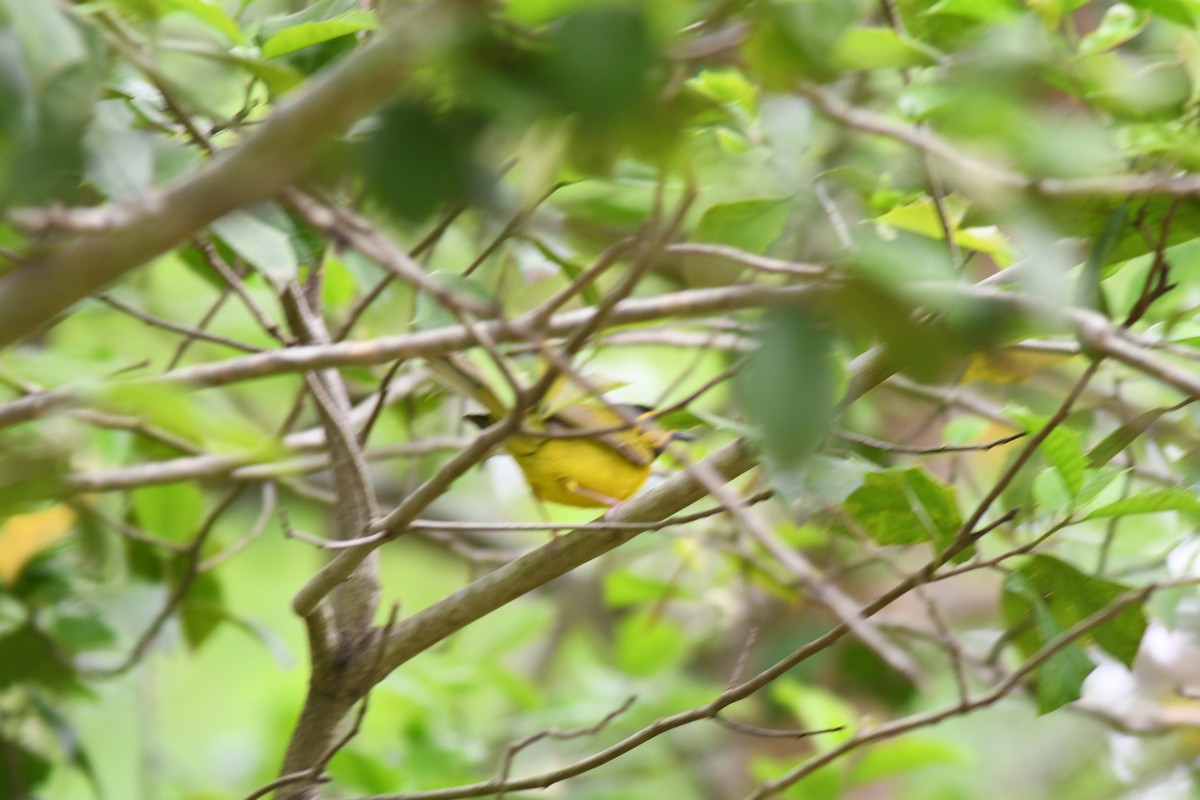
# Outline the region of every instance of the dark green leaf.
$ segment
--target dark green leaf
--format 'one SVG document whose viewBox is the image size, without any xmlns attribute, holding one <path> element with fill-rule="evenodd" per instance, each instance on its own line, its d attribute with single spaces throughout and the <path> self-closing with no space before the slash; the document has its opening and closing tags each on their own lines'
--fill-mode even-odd
<svg viewBox="0 0 1200 800">
<path fill-rule="evenodd" d="M 65 650 L 72 653 L 87 650 L 103 649 L 114 644 L 116 638 L 114 633 L 99 617 L 85 616 L 61 616 L 55 620 L 52 631 L 56 640 L 62 644 Z"/>
<path fill-rule="evenodd" d="M 41 686 L 53 691 L 62 692 L 75 688 L 76 673 L 62 661 L 61 654 L 54 651 L 44 635 L 28 626 L 23 626 L 0 637 L 0 653 L 5 654 L 0 660 L 0 689 L 8 688 L 16 684 L 27 683 Z"/>
<path fill-rule="evenodd" d="M 567 16 L 549 34 L 545 59 L 545 79 L 552 95 L 563 108 L 579 115 L 586 123 L 600 121 L 631 113 L 649 92 L 648 73 L 657 58 L 641 8 L 634 4 L 584 9 Z"/>
<path fill-rule="evenodd" d="M 1066 631 L 1094 614 L 1102 612 L 1131 589 L 1123 584 L 1085 574 L 1070 564 L 1049 556 L 1037 555 L 1026 561 L 1006 579 L 1003 591 L 1003 611 L 1019 649 L 1027 657 L 1056 640 Z M 1084 679 L 1095 666 L 1082 650 L 1085 644 L 1093 642 L 1127 666 L 1132 666 L 1148 622 L 1141 606 L 1130 605 L 1123 608 L 1087 634 L 1058 652 L 1037 669 L 1039 708 L 1043 713 L 1077 698 Z"/>
<path fill-rule="evenodd" d="M 30 792 L 35 789 L 49 777 L 51 772 L 51 763 L 47 758 L 17 742 L 7 738 L 0 738 L 0 800 L 28 800 L 33 796 Z"/>
<path fill-rule="evenodd" d="M 393 105 L 383 113 L 380 126 L 361 148 L 361 168 L 368 187 L 388 211 L 403 219 L 418 220 L 426 217 L 448 202 L 465 198 L 480 179 L 473 152 L 475 139 L 481 128 L 480 121 L 462 113 L 440 112 L 429 103 L 411 97 Z"/>
<path fill-rule="evenodd" d="M 1025 575 L 1015 571 L 1007 577 L 1004 586 L 1003 605 L 1005 616 L 1010 626 L 1018 632 L 1016 640 L 1024 655 L 1031 656 L 1047 643 L 1053 641 L 1063 633 L 1064 627 L 1049 610 L 1037 587 L 1032 584 Z M 1087 656 L 1078 642 L 1072 642 L 1044 660 L 1035 673 L 1038 709 L 1040 713 L 1046 713 L 1080 698 L 1084 681 L 1096 666 Z"/>
<path fill-rule="evenodd" d="M 189 588 L 187 594 L 180 607 L 180 618 L 187 643 L 194 650 L 203 645 L 219 625 L 230 617 L 225 606 L 222 586 L 213 572 L 206 572 L 198 575 Z"/>
</svg>

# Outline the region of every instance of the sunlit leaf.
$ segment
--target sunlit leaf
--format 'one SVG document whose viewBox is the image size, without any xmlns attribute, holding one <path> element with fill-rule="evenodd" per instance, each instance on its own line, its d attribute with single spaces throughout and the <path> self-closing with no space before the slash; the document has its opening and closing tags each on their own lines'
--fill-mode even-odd
<svg viewBox="0 0 1200 800">
<path fill-rule="evenodd" d="M 753 253 L 765 253 L 773 242 L 782 235 L 789 213 L 789 205 L 786 200 L 767 198 L 736 201 L 713 206 L 706 210 L 691 235 L 695 241 L 725 244 Z"/>
<path fill-rule="evenodd" d="M 263 57 L 273 58 L 343 36 L 379 27 L 374 15 L 368 12 L 352 11 L 326 21 L 302 23 L 285 29 L 271 36 L 262 46 Z"/>
<path fill-rule="evenodd" d="M 1160 513 L 1169 511 L 1200 512 L 1200 501 L 1192 491 L 1180 489 L 1161 489 L 1133 495 L 1113 502 L 1092 510 L 1087 515 L 1085 519 L 1128 516 L 1137 514 Z"/>
<path fill-rule="evenodd" d="M 215 30 L 220 32 L 236 44 L 246 44 L 246 39 L 237 23 L 229 16 L 221 5 L 211 0 L 158 0 L 163 7 L 176 10 L 194 17 L 200 20 Z"/>
<path fill-rule="evenodd" d="M 912 544 L 930 540 L 942 548 L 949 544 L 961 527 L 962 521 L 954 493 L 949 487 L 936 481 L 919 467 L 905 470 L 892 470 L 867 474 L 862 485 L 849 496 L 844 504 L 844 510 L 855 525 L 881 545 Z"/>
<path fill-rule="evenodd" d="M 863 70 L 925 66 L 936 63 L 938 55 L 925 45 L 901 35 L 891 28 L 850 28 L 843 33 L 834 45 L 832 64 L 840 69 Z"/>
</svg>

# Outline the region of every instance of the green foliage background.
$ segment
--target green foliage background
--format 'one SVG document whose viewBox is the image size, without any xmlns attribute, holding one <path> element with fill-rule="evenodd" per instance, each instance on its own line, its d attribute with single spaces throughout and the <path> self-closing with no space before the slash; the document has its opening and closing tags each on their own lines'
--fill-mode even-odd
<svg viewBox="0 0 1200 800">
<path fill-rule="evenodd" d="M 331 798 L 419 792 L 496 778 L 509 745 L 548 730 L 587 729 L 634 702 L 588 735 L 543 738 L 516 754 L 510 776 L 542 773 L 592 754 L 667 716 L 695 708 L 837 628 L 838 614 L 815 587 L 832 586 L 862 605 L 912 580 L 869 624 L 885 642 L 847 635 L 724 712 L 741 732 L 705 720 L 675 730 L 552 789 L 572 798 L 1184 798 L 1194 793 L 1196 647 L 1196 363 L 1200 355 L 1199 2 L 1060 0 L 664 0 L 655 3 L 555 0 L 417 3 L 271 0 L 0 0 L 0 317 L 15 313 L 5 288 L 71 244 L 103 236 L 275 124 L 387 31 L 416 31 L 387 101 L 344 132 L 292 131 L 303 169 L 282 179 L 329 217 L 325 227 L 291 193 L 231 210 L 97 293 L 61 284 L 62 302 L 0 360 L 0 798 L 242 798 L 276 777 L 306 691 L 309 652 L 290 601 L 326 558 L 289 531 L 328 537 L 335 485 L 279 433 L 320 426 L 299 371 L 285 366 L 202 390 L 172 375 L 259 356 L 283 365 L 295 340 L 279 297 L 303 282 L 335 337 L 365 343 L 531 313 L 568 286 L 567 311 L 599 305 L 644 265 L 631 297 L 657 307 L 648 322 L 599 331 L 575 361 L 622 401 L 685 404 L 666 419 L 698 435 L 688 457 L 700 460 L 742 436 L 762 452 L 760 468 L 732 483 L 737 497 L 774 494 L 750 511 L 769 539 L 732 512 L 644 535 L 491 614 L 403 665 L 375 687 L 359 732 L 328 764 Z M 415 355 L 398 366 L 366 352 L 334 363 L 356 403 L 389 384 L 404 387 L 371 428 L 366 449 L 429 444 L 427 450 L 372 460 L 369 474 L 386 512 L 469 442 L 461 403 L 426 383 Z M 432 526 L 381 547 L 382 598 L 408 619 L 519 553 L 546 546 L 545 532 L 442 532 Z M 502 456 L 456 480 L 421 516 L 441 521 L 537 520 L 518 473 Z M 422 281 L 394 280 L 352 234 L 367 231 L 411 254 Z M 528 383 L 543 365 L 506 340 L 503 360 Z M 289 168 L 284 154 L 243 176 L 248 185 Z M 232 457 L 232 465 L 201 475 L 182 460 Z M 553 508 L 564 530 L 595 515 Z M 762 730 L 838 730 L 809 737 L 762 736 Z M 575 286 L 608 252 L 615 266 Z M 201 198 L 224 211 L 220 188 Z"/>
</svg>

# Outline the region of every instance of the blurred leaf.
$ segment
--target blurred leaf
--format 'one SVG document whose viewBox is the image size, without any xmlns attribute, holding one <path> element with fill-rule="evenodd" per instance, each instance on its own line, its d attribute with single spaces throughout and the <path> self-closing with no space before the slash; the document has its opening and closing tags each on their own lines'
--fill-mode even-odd
<svg viewBox="0 0 1200 800">
<path fill-rule="evenodd" d="M 789 800 L 841 800 L 845 795 L 844 781 L 841 770 L 834 765 L 828 764 L 817 769 L 789 787 L 779 796 Z M 795 758 L 773 758 L 757 754 L 750 762 L 750 773 L 755 780 L 761 782 L 774 781 L 790 773 L 796 766 Z"/>
<path fill-rule="evenodd" d="M 793 680 L 781 680 L 771 685 L 771 698 L 789 712 L 803 729 L 818 730 L 837 728 L 842 729 L 812 737 L 808 740 L 817 752 L 827 752 L 842 744 L 854 736 L 859 727 L 860 715 L 848 701 L 817 686 L 802 684 Z"/>
<path fill-rule="evenodd" d="M 616 660 L 621 670 L 633 676 L 646 676 L 666 673 L 679 668 L 691 653 L 684 632 L 675 622 L 650 610 L 631 614 L 621 619 L 617 626 L 614 643 Z"/>
<path fill-rule="evenodd" d="M 547 37 L 544 70 L 548 88 L 559 104 L 570 113 L 577 113 L 586 124 L 631 113 L 649 91 L 648 73 L 657 58 L 641 7 L 634 5 L 616 5 L 585 8 L 568 15 L 553 28 Z"/>
<path fill-rule="evenodd" d="M 33 797 L 28 791 L 36 788 L 50 776 L 52 768 L 51 760 L 19 743 L 7 738 L 0 738 L 0 800 L 28 800 Z"/>
<path fill-rule="evenodd" d="M 1150 19 L 1150 14 L 1140 13 L 1125 3 L 1116 3 L 1108 8 L 1097 28 L 1084 36 L 1079 45 L 1079 53 L 1090 54 L 1115 48 L 1138 35 L 1146 26 Z"/>
<path fill-rule="evenodd" d="M 225 36 L 236 44 L 246 44 L 247 40 L 238 25 L 225 11 L 219 4 L 210 0 L 155 0 L 165 9 L 176 10 L 194 17 Z"/>
<path fill-rule="evenodd" d="M 908 774 L 932 766 L 951 764 L 964 764 L 969 762 L 968 752 L 963 745 L 953 741 L 929 736 L 910 735 L 897 739 L 883 742 L 869 749 L 854 766 L 851 773 L 854 783 L 860 784 Z"/>
<path fill-rule="evenodd" d="M 210 229 L 217 237 L 258 271 L 267 276 L 274 282 L 279 283 L 295 278 L 298 271 L 298 260 L 288 232 L 268 222 L 253 210 L 237 210 L 225 215 L 210 225 Z"/>
<path fill-rule="evenodd" d="M 228 620 L 229 616 L 225 606 L 223 588 L 216 575 L 211 572 L 204 572 L 197 576 L 190 586 L 179 610 L 180 619 L 187 644 L 194 650 L 202 646 L 221 623 Z"/>
<path fill-rule="evenodd" d="M 757 2 L 752 8 L 750 32 L 743 49 L 751 75 L 758 78 L 766 89 L 788 91 L 797 77 L 827 80 L 838 74 L 832 61 L 834 44 L 853 23 L 858 15 L 857 5 L 839 0 L 812 0 L 808 2 Z"/>
<path fill-rule="evenodd" d="M 1196 14 L 1194 8 L 1185 0 L 1130 0 L 1129 4 L 1136 8 L 1147 10 L 1155 16 L 1174 22 L 1187 28 L 1193 28 L 1196 23 Z"/>
<path fill-rule="evenodd" d="M 1181 489 L 1162 489 L 1134 495 L 1105 505 L 1090 511 L 1084 519 L 1119 517 L 1148 513 L 1159 513 L 1169 511 L 1200 512 L 1200 501 L 1192 491 Z"/>
<path fill-rule="evenodd" d="M 847 70 L 868 70 L 886 68 L 905 68 L 931 65 L 937 63 L 938 57 L 937 53 L 921 43 L 901 35 L 890 28 L 876 28 L 863 27 L 847 29 L 835 42 L 831 62 L 837 68 Z"/>
<path fill-rule="evenodd" d="M 133 512 L 139 526 L 147 532 L 180 543 L 189 542 L 197 533 L 204 511 L 204 494 L 197 484 L 188 482 L 176 482 L 160 485 L 137 488 L 131 492 Z"/>
<path fill-rule="evenodd" d="M 27 625 L 0 636 L 0 652 L 6 655 L 0 661 L 0 689 L 7 689 L 17 684 L 26 683 L 43 687 L 56 692 L 64 692 L 76 687 L 76 673 L 62 662 L 60 656 L 52 650 L 45 637 Z"/>
<path fill-rule="evenodd" d="M 74 767 L 86 778 L 92 789 L 94 795 L 101 800 L 104 796 L 91 759 L 82 745 L 78 729 L 58 708 L 40 695 L 34 694 L 31 704 L 37 714 L 53 732 L 60 751 L 65 755 L 69 764 Z M 0 771 L 0 785 L 3 781 L 3 775 Z"/>
<path fill-rule="evenodd" d="M 92 616 L 64 615 L 56 618 L 51 631 L 57 641 L 61 643 L 68 652 L 75 653 L 87 650 L 103 649 L 112 646 L 116 640 L 114 632 L 100 618 Z"/>
<path fill-rule="evenodd" d="M 773 309 L 766 313 L 760 343 L 740 376 L 739 390 L 747 416 L 761 428 L 764 450 L 785 465 L 793 464 L 812 451 L 828 432 L 834 409 L 835 385 L 832 336 L 805 311 Z"/>
<path fill-rule="evenodd" d="M 943 206 L 956 243 L 963 247 L 985 253 L 994 257 L 1000 266 L 1011 264 L 1014 260 L 1011 247 L 1007 238 L 998 228 L 990 226 L 960 228 L 968 209 L 967 203 L 955 195 L 949 195 L 943 199 Z M 944 240 L 945 232 L 937 208 L 932 199 L 923 198 L 907 204 L 894 207 L 874 219 L 875 223 L 919 234 L 935 240 Z"/>
<path fill-rule="evenodd" d="M 241 50 L 224 50 L 202 49 L 189 52 L 190 54 L 215 61 L 237 65 L 263 82 L 272 96 L 277 98 L 299 85 L 304 79 L 304 75 L 290 64 L 280 61 L 269 61 L 249 55 Z"/>
<path fill-rule="evenodd" d="M 449 201 L 464 199 L 481 180 L 473 151 L 482 122 L 462 112 L 440 112 L 428 102 L 409 97 L 394 104 L 382 113 L 380 126 L 360 148 L 360 167 L 368 187 L 387 210 L 403 220 L 422 220 Z"/>
<path fill-rule="evenodd" d="M 680 589 L 676 582 L 667 578 L 652 577 L 635 573 L 627 568 L 610 572 L 604 576 L 603 586 L 605 605 L 610 608 L 621 608 L 659 602 L 671 597 Z"/>
<path fill-rule="evenodd" d="M 40 511 L 10 516 L 0 524 L 0 583 L 14 585 L 24 567 L 31 559 L 51 546 L 65 535 L 75 523 L 76 514 L 69 506 L 56 505 Z"/>
<path fill-rule="evenodd" d="M 962 16 L 986 22 L 997 23 L 1009 21 L 1020 14 L 1024 10 L 1020 0 L 939 0 L 924 13 L 931 15 Z"/>
<path fill-rule="evenodd" d="M 302 23 L 285 29 L 271 36 L 262 46 L 263 57 L 272 58 L 287 54 L 313 45 L 358 32 L 377 29 L 378 23 L 373 13 L 362 11 L 349 11 L 326 21 Z"/>
<path fill-rule="evenodd" d="M 782 234 L 789 214 L 789 207 L 786 200 L 771 198 L 743 200 L 715 205 L 705 211 L 692 233 L 691 239 L 700 242 L 709 242 L 729 245 L 753 253 L 764 254 Z"/>
<path fill-rule="evenodd" d="M 891 470 L 866 474 L 862 485 L 849 496 L 842 507 L 849 518 L 877 543 L 883 545 L 910 544 L 931 541 L 941 550 L 952 542 L 963 523 L 953 489 L 931 478 L 920 466 L 903 470 Z"/>
<path fill-rule="evenodd" d="M 1165 414 L 1175 410 L 1173 407 L 1161 407 L 1144 412 L 1110 433 L 1087 453 L 1087 462 L 1090 467 L 1097 468 L 1106 464 L 1142 436 Z"/>
<path fill-rule="evenodd" d="M 434 283 L 459 298 L 458 308 L 471 307 L 486 307 L 496 302 L 496 297 L 487 285 L 476 277 L 438 270 L 430 273 L 428 277 Z M 417 292 L 415 303 L 415 309 L 412 320 L 413 329 L 420 331 L 461 324 L 460 319 L 438 299 L 426 291 Z"/>
<path fill-rule="evenodd" d="M 57 4 L 19 0 L 0 0 L 0 206 L 7 202 L 40 203 L 75 198 L 84 164 L 82 137 L 101 88 L 100 66 L 92 48 L 97 33 L 69 17 Z"/>
</svg>

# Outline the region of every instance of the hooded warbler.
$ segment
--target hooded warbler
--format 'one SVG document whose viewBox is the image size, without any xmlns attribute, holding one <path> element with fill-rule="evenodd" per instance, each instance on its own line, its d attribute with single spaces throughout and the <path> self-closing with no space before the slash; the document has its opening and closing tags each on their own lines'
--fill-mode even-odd
<svg viewBox="0 0 1200 800">
<path fill-rule="evenodd" d="M 680 431 L 655 429 L 650 423 L 654 413 L 649 407 L 620 404 L 608 405 L 593 399 L 555 409 L 535 408 L 522 420 L 521 431 L 505 440 L 504 447 L 514 457 L 536 499 L 580 507 L 614 507 L 637 492 L 648 479 L 652 463 L 674 438 L 691 439 Z M 430 370 L 449 387 L 468 395 L 484 407 L 485 413 L 467 415 L 467 419 L 484 428 L 504 417 L 510 410 L 471 363 L 458 356 L 429 359 Z M 630 427 L 627 417 L 637 418 L 638 424 Z M 594 435 L 574 435 L 585 431 L 597 431 Z M 536 435 L 543 430 L 548 436 Z"/>
</svg>

